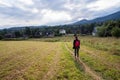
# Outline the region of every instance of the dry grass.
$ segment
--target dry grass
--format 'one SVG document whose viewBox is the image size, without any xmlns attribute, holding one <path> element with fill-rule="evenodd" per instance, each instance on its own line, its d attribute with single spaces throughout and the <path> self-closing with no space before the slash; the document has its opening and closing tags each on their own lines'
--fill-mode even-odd
<svg viewBox="0 0 120 80">
<path fill-rule="evenodd" d="M 80 67 L 72 58 L 69 53 L 65 48 L 63 42 L 66 42 L 69 48 L 69 49 L 73 50 L 72 47 L 72 42 L 74 38 L 73 36 L 65 36 L 63 37 L 48 38 L 34 39 L 30 39 L 26 41 L 0 41 L 0 80 L 57 80 L 80 80 L 78 79 L 85 80 L 91 80 L 91 76 L 90 78 L 83 70 L 78 67 Z M 102 78 L 106 79 L 107 80 L 119 80 L 120 78 L 120 55 L 119 57 L 120 51 L 120 39 L 110 38 L 102 38 L 87 36 L 82 37 L 84 36 L 80 37 L 81 43 L 80 57 L 82 60 L 84 62 L 94 71 L 98 74 L 102 76 Z"/>
<path fill-rule="evenodd" d="M 79 80 L 79 78 L 83 79 L 84 80 L 90 80 L 91 78 L 87 75 L 85 75 L 83 71 L 78 69 L 74 62 L 74 61 L 66 50 L 64 46 L 62 44 L 64 43 L 58 42 L 48 42 L 30 41 L 0 41 L 0 80 L 52 80 L 61 79 L 59 80 L 69 79 L 73 80 L 74 79 Z"/>
<path fill-rule="evenodd" d="M 2 44 L 2 46 L 0 48 L 1 49 L 0 52 L 0 78 L 3 79 L 7 79 L 12 80 L 17 78 L 18 79 L 41 79 L 45 73 L 45 71 L 46 73 L 56 54 L 57 54 L 55 49 L 59 44 L 60 43 L 55 44 L 57 43 L 52 44 L 54 43 L 49 43 L 45 42 L 47 43 L 40 42 L 20 41 L 18 42 L 0 42 L 0 44 Z"/>
<path fill-rule="evenodd" d="M 87 65 L 91 67 L 91 69 L 92 69 L 104 78 L 104 79 L 109 80 L 119 80 L 120 78 L 120 56 L 115 54 L 115 55 L 113 54 L 114 50 L 113 53 L 111 50 L 115 49 L 115 51 L 118 50 L 120 49 L 120 43 L 119 39 L 111 38 L 104 38 L 88 37 L 81 37 L 81 42 L 80 57 Z M 72 49 L 72 42 L 68 42 L 67 45 L 68 43 L 69 49 L 73 50 Z M 120 51 L 116 52 L 120 54 Z M 115 48 L 112 48 L 113 47 Z"/>
</svg>

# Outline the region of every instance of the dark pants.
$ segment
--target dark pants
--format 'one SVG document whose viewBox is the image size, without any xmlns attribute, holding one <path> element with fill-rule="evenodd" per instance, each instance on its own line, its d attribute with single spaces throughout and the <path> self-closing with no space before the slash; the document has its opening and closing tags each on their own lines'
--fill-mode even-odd
<svg viewBox="0 0 120 80">
<path fill-rule="evenodd" d="M 75 56 L 76 58 L 76 56 L 79 57 L 79 48 L 75 48 L 74 50 Z"/>
</svg>

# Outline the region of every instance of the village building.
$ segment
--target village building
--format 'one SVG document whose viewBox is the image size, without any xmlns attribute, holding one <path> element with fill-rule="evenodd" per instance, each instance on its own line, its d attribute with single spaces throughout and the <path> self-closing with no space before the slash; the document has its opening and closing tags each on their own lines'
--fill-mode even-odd
<svg viewBox="0 0 120 80">
<path fill-rule="evenodd" d="M 15 34 L 11 33 L 7 33 L 6 35 L 5 33 L 5 38 L 15 38 Z"/>
<path fill-rule="evenodd" d="M 54 32 L 48 31 L 47 31 L 45 35 L 45 37 L 54 37 L 55 36 Z"/>
<path fill-rule="evenodd" d="M 43 33 L 39 31 L 37 31 L 34 36 L 37 37 L 42 37 L 43 35 Z"/>
<path fill-rule="evenodd" d="M 59 32 L 59 34 L 65 35 L 66 34 L 66 30 L 64 29 L 60 29 Z"/>
<path fill-rule="evenodd" d="M 94 27 L 94 29 L 92 33 L 93 36 L 97 36 L 97 27 Z"/>
</svg>

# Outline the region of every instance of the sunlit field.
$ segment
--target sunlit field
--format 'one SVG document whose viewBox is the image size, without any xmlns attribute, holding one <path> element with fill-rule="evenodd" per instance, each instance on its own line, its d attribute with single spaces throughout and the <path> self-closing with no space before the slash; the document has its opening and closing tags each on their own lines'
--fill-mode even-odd
<svg viewBox="0 0 120 80">
<path fill-rule="evenodd" d="M 74 38 L 73 36 L 66 36 L 62 37 L 48 38 L 32 39 L 21 41 L 0 41 L 0 80 L 92 80 L 94 79 L 90 74 L 86 73 L 82 66 L 82 63 L 81 65 L 74 59 L 70 53 L 66 48 L 65 45 L 67 45 L 70 50 L 73 51 L 72 46 L 72 42 Z M 78 37 L 81 41 L 81 45 L 79 55 L 80 53 L 80 58 L 91 70 L 91 71 L 105 80 L 120 80 L 120 39 L 112 38 L 100 38 L 88 36 Z"/>
</svg>

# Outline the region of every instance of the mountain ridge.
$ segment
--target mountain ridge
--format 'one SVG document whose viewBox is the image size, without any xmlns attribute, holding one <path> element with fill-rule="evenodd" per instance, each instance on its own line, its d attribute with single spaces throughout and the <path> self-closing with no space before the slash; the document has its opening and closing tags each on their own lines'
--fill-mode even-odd
<svg viewBox="0 0 120 80">
<path fill-rule="evenodd" d="M 74 25 L 87 24 L 93 23 L 97 23 L 104 22 L 110 20 L 116 20 L 120 19 L 120 11 L 118 11 L 116 12 L 106 16 L 100 17 L 90 20 L 85 19 L 78 21 L 72 24 Z"/>
</svg>

